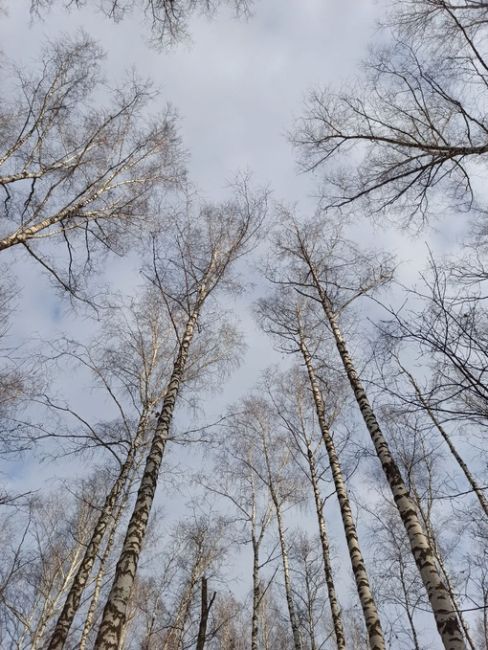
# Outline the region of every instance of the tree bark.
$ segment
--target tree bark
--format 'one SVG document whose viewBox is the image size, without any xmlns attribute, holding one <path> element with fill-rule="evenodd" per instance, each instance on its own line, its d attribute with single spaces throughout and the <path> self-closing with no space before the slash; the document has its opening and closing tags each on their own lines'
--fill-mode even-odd
<svg viewBox="0 0 488 650">
<path fill-rule="evenodd" d="M 146 462 L 136 501 L 116 569 L 114 581 L 105 607 L 98 635 L 95 644 L 95 650 L 117 650 L 126 615 L 127 605 L 135 578 L 138 563 L 158 480 L 159 471 L 164 453 L 176 402 L 201 306 L 205 297 L 205 286 L 202 282 L 195 306 L 187 322 L 167 389 L 161 412 L 158 419 L 152 443 Z"/>
<path fill-rule="evenodd" d="M 284 532 L 280 502 L 274 486 L 270 463 L 267 443 L 263 431 L 263 446 L 268 476 L 268 486 L 275 509 L 279 539 L 283 568 L 285 587 L 285 592 L 290 622 L 292 630 L 293 640 L 295 650 L 302 650 L 302 645 L 297 616 L 293 599 L 287 547 Z"/>
<path fill-rule="evenodd" d="M 209 603 L 208 599 L 207 578 L 202 575 L 201 582 L 201 612 L 198 635 L 197 639 L 196 650 L 204 650 L 206 639 L 206 635 L 209 613 L 216 596 L 216 592 L 214 592 Z"/>
<path fill-rule="evenodd" d="M 251 650 L 258 650 L 259 618 L 259 610 L 261 598 L 261 586 L 259 575 L 259 541 L 256 540 L 254 530 L 252 534 L 253 558 L 253 562 L 252 583 L 253 587 L 252 606 L 251 635 Z"/>
<path fill-rule="evenodd" d="M 107 528 L 113 519 L 113 513 L 118 499 L 124 489 L 130 473 L 133 467 L 137 445 L 147 426 L 147 413 L 143 413 L 140 419 L 134 442 L 121 469 L 118 476 L 106 498 L 83 558 L 79 566 L 64 605 L 53 632 L 49 645 L 47 650 L 62 650 L 65 643 L 74 618 L 79 607 L 81 598 Z"/>
<path fill-rule="evenodd" d="M 341 610 L 336 593 L 330 556 L 330 549 L 326 525 L 323 510 L 322 499 L 320 493 L 315 458 L 310 445 L 307 445 L 307 457 L 308 461 L 318 523 L 325 577 L 332 617 L 337 648 L 339 650 L 345 650 L 346 646 L 344 629 L 342 621 Z"/>
<path fill-rule="evenodd" d="M 380 619 L 371 589 L 365 563 L 361 551 L 357 532 L 350 505 L 349 498 L 335 446 L 326 421 L 324 403 L 313 365 L 311 356 L 304 341 L 303 333 L 300 329 L 300 347 L 308 373 L 318 420 L 322 436 L 327 453 L 337 494 L 353 572 L 366 626 L 371 650 L 386 650 L 386 645 Z"/>
<path fill-rule="evenodd" d="M 101 558 L 95 582 L 95 588 L 93 593 L 85 620 L 78 650 L 86 650 L 88 640 L 88 636 L 93 626 L 94 617 L 99 600 L 103 580 L 105 573 L 106 564 L 110 555 L 115 540 L 115 536 L 118 526 L 121 517 L 128 500 L 131 487 L 133 482 L 133 477 L 129 482 L 123 499 L 119 505 L 115 514 L 105 549 Z"/>
<path fill-rule="evenodd" d="M 420 573 L 429 598 L 438 630 L 446 650 L 467 650 L 453 601 L 440 575 L 433 551 L 420 523 L 415 507 L 400 472 L 382 432 L 347 348 L 330 301 L 319 280 L 312 265 L 310 265 L 311 274 L 325 314 L 330 326 L 341 359 L 355 397 L 391 490 L 397 508 L 406 530 L 414 558 Z"/>
</svg>

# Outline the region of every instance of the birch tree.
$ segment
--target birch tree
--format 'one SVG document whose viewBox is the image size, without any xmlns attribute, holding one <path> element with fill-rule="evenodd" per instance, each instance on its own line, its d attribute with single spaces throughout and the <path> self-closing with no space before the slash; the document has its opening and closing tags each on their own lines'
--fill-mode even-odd
<svg viewBox="0 0 488 650">
<path fill-rule="evenodd" d="M 406 484 L 381 428 L 351 356 L 339 324 L 341 313 L 353 300 L 382 285 L 392 276 L 388 260 L 379 260 L 358 251 L 352 244 L 344 244 L 337 229 L 329 232 L 318 222 L 301 227 L 291 219 L 289 227 L 283 230 L 278 245 L 279 252 L 289 262 L 294 275 L 290 277 L 290 284 L 319 303 L 334 341 L 359 409 L 370 436 L 410 542 L 411 549 L 428 595 L 439 633 L 446 649 L 466 648 L 465 642 L 456 612 L 456 606 L 442 578 L 434 553 Z"/>
<path fill-rule="evenodd" d="M 111 591 L 106 604 L 95 647 L 99 649 L 116 648 L 125 619 L 127 604 L 133 584 L 151 507 L 153 502 L 160 468 L 170 430 L 177 399 L 189 356 L 190 349 L 205 302 L 226 279 L 226 275 L 232 265 L 252 244 L 263 219 L 266 201 L 263 195 L 252 196 L 244 183 L 234 201 L 218 207 L 206 206 L 201 209 L 197 221 L 193 215 L 175 220 L 172 246 L 164 249 L 164 254 L 170 265 L 162 268 L 155 264 L 153 279 L 165 301 L 179 307 L 182 318 L 173 323 L 177 342 L 172 369 L 167 383 L 161 410 L 158 416 L 140 484 L 134 508 L 124 541 Z"/>
<path fill-rule="evenodd" d="M 17 524 L 12 530 L 12 539 L 5 548 L 5 568 L 10 565 L 8 579 L 3 581 L 0 605 L 5 626 L 5 638 L 12 648 L 44 648 L 50 631 L 60 610 L 64 596 L 72 581 L 83 553 L 99 503 L 91 495 L 93 488 L 104 486 L 104 476 L 92 474 L 89 478 L 91 486 L 85 480 L 72 500 L 65 495 L 62 503 L 58 494 L 47 495 L 43 498 L 36 496 L 31 498 L 27 508 L 16 513 Z M 16 547 L 10 548 L 15 543 Z"/>
<path fill-rule="evenodd" d="M 218 447 L 214 455 L 216 464 L 211 473 L 212 479 L 205 473 L 199 473 L 198 481 L 210 494 L 220 496 L 228 502 L 231 508 L 231 513 L 227 515 L 230 524 L 236 529 L 238 544 L 250 543 L 252 556 L 250 644 L 251 650 L 258 650 L 259 646 L 262 603 L 270 584 L 262 572 L 272 559 L 274 553 L 264 555 L 263 548 L 266 536 L 273 519 L 273 505 L 268 492 L 263 490 L 260 480 L 254 469 L 259 466 L 259 454 L 256 447 L 238 424 L 234 420 L 231 426 L 224 426 L 221 430 Z"/>
<path fill-rule="evenodd" d="M 422 274 L 422 287 L 408 291 L 404 308 L 400 310 L 389 309 L 387 317 L 381 327 L 384 345 L 383 353 L 393 367 L 389 372 L 390 376 L 395 376 L 388 389 L 389 394 L 406 409 L 423 411 L 435 435 L 443 440 L 467 485 L 477 499 L 484 517 L 488 516 L 488 502 L 485 492 L 483 478 L 477 476 L 480 466 L 479 462 L 473 468 L 463 456 L 464 451 L 455 432 L 462 426 L 469 435 L 462 438 L 475 441 L 479 436 L 478 429 L 486 427 L 485 360 L 485 333 L 486 311 L 479 295 L 479 288 L 458 287 L 448 272 L 439 267 L 432 258 L 428 274 Z M 428 351 L 431 361 L 426 381 L 420 382 L 402 359 L 412 348 L 424 354 Z"/>
<path fill-rule="evenodd" d="M 264 485 L 269 492 L 274 511 L 277 526 L 278 538 L 282 564 L 286 599 L 293 641 L 295 650 L 301 650 L 303 646 L 300 634 L 299 624 L 294 599 L 289 557 L 288 543 L 286 537 L 285 512 L 291 505 L 298 503 L 302 496 L 297 484 L 290 470 L 290 455 L 285 448 L 284 454 L 280 449 L 280 440 L 273 431 L 273 422 L 266 402 L 256 397 L 244 400 L 238 414 L 234 416 L 234 426 L 238 426 L 244 435 L 250 438 L 251 442 L 259 451 L 258 464 L 252 468 L 260 482 Z"/>
<path fill-rule="evenodd" d="M 95 264 L 96 257 L 111 250 L 122 252 L 127 241 L 132 242 L 143 225 L 150 230 L 158 220 L 155 203 L 161 203 L 165 191 L 178 186 L 184 178 L 183 162 L 174 116 L 169 109 L 153 119 L 147 111 L 155 95 L 148 83 L 132 78 L 121 88 L 103 92 L 101 61 L 104 55 L 99 46 L 88 36 L 81 34 L 74 38 L 65 38 L 48 45 L 37 70 L 29 72 L 6 63 L 6 92 L 0 106 L 1 125 L 0 186 L 3 192 L 1 215 L 0 249 L 3 253 L 12 248 L 21 249 L 46 270 L 58 286 L 74 296 L 81 287 L 82 276 Z"/>
<path fill-rule="evenodd" d="M 352 568 L 367 631 L 371 650 L 380 650 L 386 647 L 380 619 L 360 545 L 344 475 L 334 441 L 327 420 L 326 403 L 321 390 L 313 358 L 310 352 L 304 319 L 303 302 L 285 291 L 284 292 L 261 302 L 259 308 L 265 330 L 277 338 L 280 346 L 290 352 L 301 354 L 307 373 L 319 426 L 331 469 L 338 500 Z"/>
<path fill-rule="evenodd" d="M 324 465 L 322 440 L 316 433 L 313 403 L 307 390 L 307 380 L 297 367 L 273 381 L 270 381 L 268 388 L 270 399 L 277 417 L 289 440 L 288 445 L 292 452 L 295 462 L 311 485 L 320 541 L 324 574 L 337 648 L 344 649 L 346 643 L 340 603 L 336 590 L 332 563 L 328 530 L 324 510 L 325 503 L 320 484 L 328 467 L 328 463 Z M 309 625 L 309 633 L 313 632 Z M 331 409 L 331 420 L 333 415 Z"/>
<path fill-rule="evenodd" d="M 297 128 L 293 139 L 299 148 L 305 168 L 322 172 L 324 179 L 324 206 L 340 208 L 356 205 L 360 210 L 386 218 L 393 216 L 400 222 L 421 224 L 451 205 L 465 210 L 485 205 L 484 193 L 477 188 L 476 176 L 483 169 L 488 153 L 488 135 L 483 106 L 486 100 L 487 62 L 486 38 L 487 28 L 487 11 L 485 2 L 431 0 L 405 1 L 401 0 L 385 20 L 387 26 L 383 33 L 384 46 L 372 48 L 358 79 L 343 90 L 331 88 L 312 92 L 305 110 L 305 116 Z"/>
</svg>

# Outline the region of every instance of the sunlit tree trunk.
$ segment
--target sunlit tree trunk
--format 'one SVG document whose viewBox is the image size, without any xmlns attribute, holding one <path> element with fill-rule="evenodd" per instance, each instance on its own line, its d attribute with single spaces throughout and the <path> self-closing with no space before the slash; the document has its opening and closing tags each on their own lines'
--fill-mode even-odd
<svg viewBox="0 0 488 650">
<path fill-rule="evenodd" d="M 465 650 L 466 647 L 458 618 L 456 614 L 456 607 L 441 577 L 432 548 L 421 526 L 416 509 L 376 418 L 347 348 L 330 301 L 318 277 L 312 264 L 310 264 L 310 271 L 325 314 L 331 329 L 342 362 L 360 410 L 393 495 L 394 500 L 408 535 L 410 546 L 429 598 L 439 632 L 446 650 Z"/>
<path fill-rule="evenodd" d="M 47 650 L 62 650 L 66 641 L 72 623 L 77 611 L 92 568 L 97 556 L 101 544 L 108 526 L 113 522 L 116 505 L 125 487 L 134 464 L 135 456 L 138 444 L 143 436 L 147 426 L 148 414 L 146 410 L 141 416 L 135 438 L 124 463 L 121 468 L 118 476 L 106 498 L 103 506 L 82 560 L 75 576 L 61 613 L 58 619 Z"/>
<path fill-rule="evenodd" d="M 133 512 L 116 569 L 115 578 L 104 611 L 98 635 L 95 644 L 96 650 L 106 650 L 118 648 L 120 636 L 126 618 L 126 610 L 133 584 L 157 484 L 159 471 L 164 453 L 176 402 L 195 329 L 198 319 L 200 308 L 206 294 L 205 284 L 201 283 L 199 290 L 199 295 L 194 308 L 186 324 L 165 396 L 162 409 L 158 419 L 151 447 L 149 452 Z"/>
<path fill-rule="evenodd" d="M 361 550 L 347 490 L 335 446 L 326 421 L 324 403 L 310 354 L 304 340 L 303 331 L 300 331 L 300 348 L 307 370 L 311 387 L 321 433 L 327 453 L 337 494 L 353 572 L 368 634 L 370 650 L 385 650 L 386 646 L 379 616 L 370 585 L 368 576 Z"/>
<path fill-rule="evenodd" d="M 314 496 L 314 501 L 318 523 L 325 577 L 327 588 L 337 646 L 338 650 L 344 650 L 346 647 L 344 630 L 342 621 L 341 610 L 336 592 L 330 557 L 330 548 L 326 525 L 323 510 L 323 505 L 319 487 L 316 464 L 314 455 L 310 445 L 308 443 L 307 448 L 307 456 L 309 467 L 311 480 Z"/>
<path fill-rule="evenodd" d="M 93 626 L 94 618 L 99 599 L 103 581 L 106 571 L 106 565 L 113 547 L 119 522 L 127 502 L 132 482 L 131 480 L 125 490 L 124 499 L 120 502 L 116 512 L 109 532 L 109 536 L 102 556 L 99 565 L 95 581 L 95 586 L 85 620 L 79 646 L 79 650 L 86 650 L 88 641 L 89 634 Z"/>
</svg>

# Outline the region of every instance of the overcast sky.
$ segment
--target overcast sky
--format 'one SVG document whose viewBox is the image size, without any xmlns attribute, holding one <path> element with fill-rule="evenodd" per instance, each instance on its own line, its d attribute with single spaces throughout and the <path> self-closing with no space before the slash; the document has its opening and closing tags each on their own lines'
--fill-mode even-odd
<svg viewBox="0 0 488 650">
<path fill-rule="evenodd" d="M 383 3 L 366 0 L 256 0 L 254 15 L 248 20 L 236 20 L 230 11 L 222 11 L 212 21 L 196 17 L 189 26 L 192 40 L 165 52 L 150 50 L 146 43 L 147 28 L 134 16 L 117 24 L 89 10 L 50 12 L 43 21 L 29 25 L 28 0 L 7 1 L 9 16 L 0 18 L 0 47 L 6 56 L 29 67 L 35 62 L 46 39 L 54 39 L 62 32 L 71 34 L 82 28 L 98 40 L 107 52 L 105 68 L 108 83 L 115 85 L 132 66 L 140 75 L 150 77 L 160 90 L 161 108 L 169 101 L 180 114 L 180 130 L 185 147 L 190 153 L 189 174 L 202 194 L 211 200 L 224 196 L 226 182 L 239 170 L 250 169 L 258 183 L 269 184 L 277 200 L 299 204 L 305 212 L 313 210 L 318 181 L 311 176 L 298 173 L 293 151 L 285 135 L 302 111 L 303 101 L 308 91 L 319 86 L 347 84 L 357 72 L 359 63 L 375 33 L 375 20 L 382 11 Z M 61 304 L 47 281 L 22 257 L 22 263 L 13 267 L 23 290 L 15 325 L 19 339 L 34 331 L 44 337 L 68 330 L 71 335 L 86 328 L 86 323 L 75 319 Z M 373 230 L 371 224 L 362 221 L 352 228 L 356 237 L 374 240 L 412 263 L 403 268 L 404 279 L 412 279 L 425 258 L 425 239 L 438 251 L 451 247 L 458 235 L 458 223 L 426 232 L 416 239 L 388 228 Z M 252 344 L 244 365 L 231 382 L 231 394 L 237 396 L 240 389 L 249 388 L 269 361 L 275 360 L 265 339 L 258 336 L 250 311 L 241 311 L 239 318 Z M 138 280 L 119 261 L 112 260 L 110 272 L 122 276 L 129 287 Z M 45 467 L 32 481 L 51 475 L 51 470 Z M 17 466 L 15 478 L 26 479 Z M 12 260 L 20 259 L 16 251 L 11 251 Z"/>
<path fill-rule="evenodd" d="M 257 184 L 269 184 L 275 200 L 298 204 L 305 214 L 314 209 L 318 182 L 308 174 L 298 174 L 293 150 L 287 138 L 287 133 L 301 113 L 304 99 L 311 89 L 329 84 L 346 84 L 353 76 L 374 34 L 376 17 L 381 5 L 371 1 L 307 0 L 283 2 L 266 0 L 256 2 L 254 14 L 249 20 L 237 20 L 229 8 L 212 19 L 194 17 L 189 28 L 192 40 L 180 44 L 168 51 L 158 52 L 147 47 L 148 27 L 135 15 L 117 24 L 90 10 L 50 11 L 42 22 L 30 20 L 28 0 L 7 2 L 8 16 L 0 21 L 0 42 L 3 54 L 16 63 L 35 68 L 44 44 L 63 33 L 72 34 L 82 28 L 98 40 L 107 53 L 104 68 L 108 85 L 116 86 L 131 68 L 152 80 L 161 93 L 153 109 L 163 108 L 170 101 L 180 116 L 180 130 L 184 146 L 190 154 L 189 169 L 191 179 L 203 196 L 212 200 L 226 196 L 226 184 L 240 170 L 251 170 Z M 72 336 L 86 331 L 85 324 L 73 316 L 35 265 L 27 261 L 23 251 L 12 250 L 7 253 L 15 263 L 16 276 L 22 290 L 19 310 L 15 318 L 15 332 L 20 340 L 35 333 L 44 338 L 68 329 Z M 235 381 L 236 385 L 248 387 L 255 381 L 257 371 L 267 365 L 266 342 L 257 336 L 252 315 L 246 311 L 238 315 L 254 342 L 247 361 Z M 130 290 L 139 280 L 135 269 L 129 269 L 126 261 L 112 258 L 107 272 L 123 289 Z M 361 231 L 367 226 L 363 224 L 355 229 Z"/>
</svg>

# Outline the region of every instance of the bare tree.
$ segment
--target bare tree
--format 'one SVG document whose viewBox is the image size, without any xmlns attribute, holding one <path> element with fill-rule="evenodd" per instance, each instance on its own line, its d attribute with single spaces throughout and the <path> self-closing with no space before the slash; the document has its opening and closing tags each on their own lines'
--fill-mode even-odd
<svg viewBox="0 0 488 650">
<path fill-rule="evenodd" d="M 36 73 L 13 68 L 8 83 L 13 93 L 0 106 L 1 124 L 0 185 L 4 195 L 1 210 L 0 252 L 15 247 L 21 247 L 48 272 L 58 285 L 73 295 L 79 290 L 82 275 L 95 263 L 95 252 L 120 251 L 129 238 L 131 243 L 144 222 L 148 229 L 158 222 L 157 207 L 165 190 L 177 187 L 184 177 L 180 148 L 173 115 L 169 109 L 157 118 L 151 119 L 146 110 L 154 96 L 149 84 L 132 79 L 122 88 L 103 93 L 101 74 L 102 50 L 88 36 L 81 34 L 75 39 L 66 38 L 49 45 Z M 93 98 L 101 95 L 97 108 L 93 108 Z"/>
<path fill-rule="evenodd" d="M 431 257 L 429 275 L 423 275 L 424 289 L 408 291 L 404 308 L 399 310 L 389 309 L 389 319 L 381 325 L 387 356 L 396 368 L 396 380 L 389 382 L 388 392 L 408 410 L 419 409 L 425 413 L 434 430 L 445 442 L 452 456 L 477 499 L 484 514 L 488 516 L 488 503 L 483 486 L 462 456 L 450 431 L 453 421 L 457 429 L 462 423 L 475 424 L 477 429 L 486 426 L 486 384 L 485 380 L 486 354 L 485 333 L 486 311 L 476 289 L 474 293 L 454 287 L 448 275 Z M 425 389 L 400 358 L 402 349 L 407 353 L 412 346 L 424 353 L 428 351 L 432 358 L 434 372 Z M 412 300 L 416 303 L 414 308 L 408 308 Z M 406 385 L 402 383 L 402 378 L 406 378 Z"/>
<path fill-rule="evenodd" d="M 207 206 L 202 209 L 196 224 L 193 216 L 179 220 L 174 224 L 172 248 L 163 250 L 171 265 L 161 269 L 154 265 L 154 281 L 166 301 L 179 307 L 181 318 L 173 323 L 178 344 L 175 353 L 173 367 L 167 385 L 161 411 L 158 417 L 135 504 L 117 567 L 114 582 L 105 609 L 95 647 L 99 649 L 116 648 L 122 630 L 128 601 L 133 583 L 158 480 L 158 475 L 170 430 L 174 411 L 189 356 L 190 349 L 203 307 L 208 298 L 223 281 L 229 268 L 252 244 L 264 216 L 266 200 L 262 195 L 252 197 L 244 183 L 235 200 L 218 208 Z"/>
<path fill-rule="evenodd" d="M 204 650 L 207 638 L 207 632 L 208 620 L 211 608 L 215 600 L 216 594 L 214 591 L 209 601 L 208 596 L 208 581 L 206 577 L 202 575 L 201 582 L 201 611 L 199 627 L 196 648 L 196 650 Z"/>
<path fill-rule="evenodd" d="M 325 613 L 326 607 L 325 584 L 322 574 L 323 570 L 320 551 L 318 552 L 315 538 L 307 537 L 304 533 L 300 532 L 293 538 L 291 546 L 291 569 L 293 580 L 294 597 L 297 604 L 297 612 L 303 637 L 306 641 L 306 646 L 312 650 L 319 650 L 327 641 L 330 635 L 327 617 Z"/>
<path fill-rule="evenodd" d="M 43 648 L 60 609 L 62 601 L 74 577 L 99 506 L 92 494 L 94 486 L 102 488 L 105 477 L 99 473 L 90 475 L 82 484 L 78 494 L 72 500 L 65 495 L 62 503 L 58 495 L 50 495 L 44 498 L 32 497 L 25 515 L 19 510 L 16 514 L 18 522 L 14 530 L 13 540 L 19 539 L 12 551 L 5 546 L 5 568 L 10 565 L 8 574 L 3 582 L 0 605 L 7 635 L 13 648 Z"/>
<path fill-rule="evenodd" d="M 312 357 L 307 343 L 308 335 L 305 328 L 303 308 L 303 301 L 291 295 L 285 290 L 282 294 L 268 300 L 261 301 L 259 310 L 263 319 L 264 330 L 285 342 L 280 344 L 288 351 L 301 354 L 306 368 L 319 426 L 331 469 L 338 500 L 352 568 L 367 630 L 371 650 L 383 650 L 386 646 L 380 619 L 360 546 L 347 488 L 336 447 L 327 422 L 327 411 Z"/>
<path fill-rule="evenodd" d="M 200 473 L 199 483 L 211 494 L 223 497 L 230 505 L 235 514 L 226 515 L 238 533 L 238 543 L 250 543 L 252 552 L 252 596 L 250 642 L 251 650 L 259 650 L 260 619 L 262 602 L 270 586 L 272 579 L 266 583 L 262 571 L 273 559 L 273 551 L 266 557 L 262 558 L 262 549 L 266 534 L 273 519 L 273 506 L 269 493 L 261 489 L 262 485 L 256 471 L 260 458 L 259 451 L 239 423 L 232 419 L 231 426 L 223 425 L 215 455 L 216 466 L 211 472 Z"/>
<path fill-rule="evenodd" d="M 289 562 L 289 553 L 285 533 L 284 511 L 302 498 L 301 492 L 290 470 L 290 453 L 285 449 L 284 453 L 280 452 L 280 445 L 278 437 L 273 432 L 273 422 L 268 403 L 257 398 L 244 400 L 240 413 L 234 416 L 238 427 L 248 435 L 259 451 L 258 465 L 252 468 L 256 475 L 269 491 L 274 510 L 277 526 L 279 545 L 281 554 L 287 606 L 295 650 L 302 650 L 302 643 L 294 599 Z"/>
<path fill-rule="evenodd" d="M 43 14 L 47 8 L 61 6 L 69 9 L 89 5 L 101 10 L 105 15 L 116 22 L 122 20 L 126 15 L 134 13 L 142 14 L 150 30 L 150 41 L 153 46 L 160 48 L 170 45 L 188 35 L 187 25 L 193 14 L 213 15 L 221 5 L 228 4 L 234 7 L 237 14 L 248 14 L 252 0 L 31 0 L 31 11 L 36 14 Z"/>
<path fill-rule="evenodd" d="M 295 368 L 267 385 L 269 396 L 277 417 L 288 437 L 294 460 L 299 466 L 311 485 L 321 547 L 324 574 L 328 595 L 337 647 L 340 650 L 345 648 L 345 636 L 340 605 L 336 590 L 330 554 L 330 545 L 324 511 L 325 500 L 321 493 L 320 483 L 328 466 L 323 469 L 323 439 L 316 436 L 313 401 L 311 404 L 307 378 Z M 309 635 L 312 632 L 309 621 Z"/>
<path fill-rule="evenodd" d="M 303 164 L 308 169 L 322 170 L 325 175 L 324 206 L 341 208 L 353 204 L 385 217 L 397 213 L 404 224 L 419 218 L 423 223 L 435 212 L 446 207 L 446 197 L 465 209 L 485 203 L 472 180 L 488 155 L 488 129 L 482 106 L 486 100 L 488 62 L 486 49 L 487 7 L 485 2 L 430 0 L 403 1 L 395 3 L 397 12 L 388 18 L 387 45 L 373 50 L 363 68 L 361 78 L 346 91 L 326 90 L 312 92 L 304 116 L 293 137 L 303 156 Z"/>
<path fill-rule="evenodd" d="M 344 309 L 353 301 L 366 293 L 383 285 L 391 276 L 390 259 L 379 260 L 369 253 L 360 253 L 353 244 L 342 242 L 339 229 L 328 230 L 319 222 L 301 227 L 292 218 L 288 226 L 282 230 L 278 244 L 278 250 L 285 260 L 289 260 L 288 275 L 291 279 L 284 283 L 294 287 L 320 305 L 334 341 L 359 409 L 370 436 L 410 542 L 412 552 L 429 598 L 439 633 L 446 648 L 466 648 L 463 635 L 456 612 L 456 606 L 444 582 L 431 545 L 418 515 L 417 509 L 395 459 L 391 452 L 348 349 L 339 324 L 339 319 Z"/>
<path fill-rule="evenodd" d="M 161 646 L 163 650 L 180 650 L 186 646 L 185 635 L 190 622 L 191 607 L 196 603 L 196 590 L 199 584 L 203 584 L 216 562 L 223 563 L 225 555 L 225 536 L 223 532 L 226 523 L 217 516 L 212 523 L 211 518 L 200 517 L 187 523 L 180 524 L 176 533 L 180 543 L 179 556 L 179 564 L 184 569 L 181 581 L 181 586 L 176 601 L 176 608 L 173 614 Z M 196 634 L 192 635 L 192 640 L 203 647 L 206 639 L 205 614 L 203 618 L 204 624 L 197 627 Z M 205 611 L 208 622 L 209 605 L 207 601 Z M 200 615 L 200 623 L 203 621 Z"/>
</svg>

